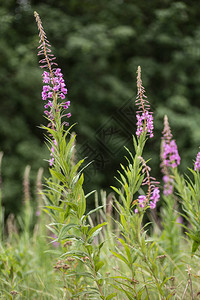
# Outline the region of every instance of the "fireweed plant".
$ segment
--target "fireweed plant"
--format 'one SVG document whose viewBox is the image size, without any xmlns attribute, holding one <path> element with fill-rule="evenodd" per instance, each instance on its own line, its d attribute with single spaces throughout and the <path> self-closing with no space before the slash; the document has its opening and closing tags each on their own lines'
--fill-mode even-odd
<svg viewBox="0 0 200 300">
<path fill-rule="evenodd" d="M 114 256 L 126 264 L 128 272 L 119 275 L 113 278 L 117 284 L 113 284 L 114 287 L 124 293 L 128 299 L 165 299 L 171 297 L 172 292 L 167 285 L 169 278 L 166 277 L 165 270 L 166 266 L 162 266 L 163 262 L 159 255 L 159 250 L 155 242 L 151 241 L 147 235 L 147 228 L 143 221 L 145 214 L 149 209 L 154 210 L 160 197 L 160 192 L 157 181 L 150 174 L 150 168 L 142 157 L 144 147 L 147 139 L 153 137 L 153 118 L 149 103 L 145 94 L 145 90 L 142 84 L 140 67 L 138 67 L 137 76 L 137 85 L 138 91 L 136 101 L 138 108 L 137 115 L 137 132 L 136 130 L 137 139 L 133 137 L 135 152 L 135 157 L 127 150 L 131 159 L 127 158 L 128 164 L 127 168 L 121 165 L 123 173 L 119 172 L 120 179 L 118 180 L 122 188 L 118 189 L 113 187 L 114 191 L 119 195 L 120 200 L 116 201 L 116 205 L 120 216 L 120 222 L 118 222 L 121 232 L 121 237 L 117 237 L 119 245 L 115 251 L 110 250 Z"/>
<path fill-rule="evenodd" d="M 46 180 L 46 190 L 44 190 L 44 194 L 46 205 L 45 210 L 52 218 L 52 222 L 48 227 L 55 237 L 53 241 L 59 243 L 62 248 L 59 254 L 61 257 L 55 265 L 55 269 L 61 272 L 65 287 L 64 296 L 67 299 L 84 296 L 88 298 L 96 296 L 106 299 L 103 288 L 103 279 L 99 271 L 104 264 L 100 260 L 100 253 L 103 243 L 99 245 L 93 244 L 93 239 L 99 232 L 106 223 L 102 223 L 92 228 L 87 223 L 88 216 L 93 212 L 86 214 L 86 197 L 83 190 L 83 173 L 79 170 L 84 160 L 79 161 L 76 165 L 72 163 L 73 150 L 75 135 L 70 137 L 70 128 L 67 129 L 68 124 L 64 119 L 69 117 L 70 113 L 64 112 L 69 106 L 70 101 L 64 102 L 65 96 L 67 92 L 61 71 L 57 66 L 55 62 L 55 58 L 50 49 L 50 45 L 43 28 L 39 15 L 35 11 L 35 16 L 38 27 L 40 40 L 39 53 L 43 57 L 40 61 L 41 67 L 47 69 L 43 74 L 43 81 L 45 85 L 43 86 L 42 99 L 49 102 L 44 107 L 48 109 L 45 113 L 48 120 L 48 126 L 42 126 L 47 132 L 46 137 L 52 158 L 49 160 L 51 177 Z M 69 249 L 73 245 L 72 250 Z"/>
<path fill-rule="evenodd" d="M 47 159 L 49 166 L 49 177 L 42 186 L 41 179 L 41 169 L 38 176 L 38 184 L 37 207 L 33 208 L 30 195 L 29 178 L 30 166 L 26 168 L 24 179 L 24 206 L 22 216 L 17 220 L 19 232 L 12 215 L 7 219 L 8 238 L 2 226 L 0 230 L 0 298 L 5 299 L 63 299 L 180 299 L 196 299 L 200 289 L 198 272 L 200 236 L 199 202 L 200 196 L 200 151 L 197 155 L 193 169 L 190 169 L 191 177 L 185 177 L 179 174 L 178 167 L 180 160 L 176 143 L 172 135 L 167 117 L 164 118 L 164 126 L 161 150 L 161 170 L 163 174 L 164 189 L 160 188 L 160 183 L 152 176 L 152 172 L 143 154 L 147 140 L 151 141 L 154 135 L 153 114 L 142 83 L 140 66 L 137 71 L 137 82 L 136 111 L 137 127 L 136 134 L 133 138 L 133 152 L 127 149 L 126 165 L 121 165 L 112 194 L 107 196 L 102 190 L 100 203 L 96 192 L 85 195 L 83 188 L 84 178 L 84 159 L 75 161 L 75 136 L 69 123 L 70 117 L 70 102 L 67 97 L 68 92 L 64 78 L 53 54 L 39 15 L 35 12 L 40 38 L 39 47 L 40 65 L 43 71 L 42 77 L 43 87 L 41 96 L 44 107 L 44 114 L 47 125 L 41 127 L 45 132 L 46 143 L 50 153 Z M 86 199 L 90 195 L 94 195 L 96 208 L 91 211 L 86 211 Z M 3 225 L 3 215 L 1 207 L 1 221 Z M 185 253 L 180 250 L 187 246 Z M 193 242 L 191 247 L 187 241 Z"/>
<path fill-rule="evenodd" d="M 164 128 L 162 133 L 161 148 L 161 169 L 163 176 L 163 180 L 164 184 L 163 189 L 163 199 L 165 204 L 162 208 L 162 227 L 163 225 L 162 235 L 160 241 L 160 245 L 164 248 L 166 252 L 173 260 L 174 264 L 169 264 L 170 272 L 171 276 L 173 274 L 177 264 L 179 264 L 180 259 L 181 255 L 180 246 L 180 226 L 177 222 L 183 221 L 182 220 L 178 213 L 178 197 L 174 193 L 174 181 L 173 170 L 178 168 L 177 167 L 180 163 L 180 157 L 178 153 L 178 149 L 175 141 L 173 138 L 167 116 L 165 114 L 164 119 Z"/>
</svg>

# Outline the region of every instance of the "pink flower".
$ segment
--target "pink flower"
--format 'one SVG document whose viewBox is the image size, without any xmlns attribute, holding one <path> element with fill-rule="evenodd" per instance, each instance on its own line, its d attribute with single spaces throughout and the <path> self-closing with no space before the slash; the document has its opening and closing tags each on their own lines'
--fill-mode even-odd
<svg viewBox="0 0 200 300">
<path fill-rule="evenodd" d="M 182 224 L 183 224 L 183 217 L 181 216 L 179 216 L 176 220 L 177 223 Z"/>
<path fill-rule="evenodd" d="M 149 198 L 155 203 L 157 203 L 159 200 L 160 196 L 160 192 L 158 187 L 155 187 L 152 193 L 152 196 Z"/>
<path fill-rule="evenodd" d="M 197 155 L 194 167 L 194 170 L 198 172 L 200 171 L 200 151 Z"/>
<path fill-rule="evenodd" d="M 53 241 L 52 244 L 54 247 L 57 247 L 61 244 L 59 242 L 55 241 Z M 57 236 L 55 234 L 51 234 L 51 236 L 53 239 L 57 239 Z"/>
<path fill-rule="evenodd" d="M 158 187 L 156 187 L 153 189 L 152 196 L 150 197 L 150 201 L 151 200 L 149 204 L 150 204 L 150 209 L 155 209 L 156 205 L 156 204 L 159 200 L 160 196 L 160 191 Z"/>
<path fill-rule="evenodd" d="M 49 161 L 49 165 L 52 166 L 53 166 L 54 161 L 54 157 L 52 157 Z"/>
<path fill-rule="evenodd" d="M 62 87 L 61 88 L 61 92 L 65 94 L 67 94 L 67 89 Z"/>
<path fill-rule="evenodd" d="M 156 204 L 154 202 L 150 201 L 150 209 L 155 209 L 156 208 Z"/>
<path fill-rule="evenodd" d="M 48 94 L 48 98 L 52 98 L 53 96 L 53 92 L 49 92 Z"/>
<path fill-rule="evenodd" d="M 59 89 L 59 85 L 55 85 L 53 88 L 54 91 L 58 91 Z"/>
<path fill-rule="evenodd" d="M 50 81 L 50 77 L 48 72 L 44 71 L 43 74 L 43 82 L 45 83 L 49 83 Z"/>
<path fill-rule="evenodd" d="M 45 109 L 44 114 L 46 114 L 48 117 L 50 114 L 50 112 L 46 110 Z"/>
<path fill-rule="evenodd" d="M 68 108 L 70 105 L 70 101 L 68 101 L 62 104 L 62 105 L 64 109 L 68 109 Z"/>
<path fill-rule="evenodd" d="M 65 95 L 62 93 L 60 93 L 60 97 L 61 99 L 65 99 Z"/>
<path fill-rule="evenodd" d="M 169 180 L 169 176 L 165 175 L 164 177 L 163 175 L 163 180 L 166 184 Z"/>
<path fill-rule="evenodd" d="M 142 209 L 143 208 L 145 207 L 146 197 L 145 195 L 140 195 L 138 198 L 139 205 Z"/>
<path fill-rule="evenodd" d="M 43 100 L 47 100 L 47 96 L 46 92 L 43 91 L 42 94 L 42 98 Z"/>
<path fill-rule="evenodd" d="M 36 216 L 40 216 L 41 212 L 39 209 L 37 209 L 36 214 Z"/>
<path fill-rule="evenodd" d="M 50 86 L 46 85 L 44 85 L 43 88 L 43 92 L 47 92 L 52 88 Z"/>
<path fill-rule="evenodd" d="M 53 145 L 51 148 L 51 152 L 50 156 L 52 156 L 52 157 L 49 161 L 49 165 L 52 166 L 53 165 L 55 160 L 54 157 L 55 148 Z M 55 146 L 57 146 L 57 142 L 54 138 L 53 142 Z"/>
<path fill-rule="evenodd" d="M 171 195 L 173 192 L 173 185 L 168 183 L 164 185 L 163 195 L 164 194 L 166 196 Z"/>
<path fill-rule="evenodd" d="M 58 76 L 62 76 L 61 69 L 59 68 L 57 68 L 55 72 L 55 75 Z"/>
<path fill-rule="evenodd" d="M 52 107 L 53 105 L 54 104 L 50 101 L 47 102 L 49 103 L 44 106 L 47 110 L 48 107 Z"/>
</svg>

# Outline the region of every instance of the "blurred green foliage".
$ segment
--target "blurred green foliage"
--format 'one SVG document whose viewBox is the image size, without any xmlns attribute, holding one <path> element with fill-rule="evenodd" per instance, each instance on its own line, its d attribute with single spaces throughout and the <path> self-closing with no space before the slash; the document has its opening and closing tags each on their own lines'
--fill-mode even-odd
<svg viewBox="0 0 200 300">
<path fill-rule="evenodd" d="M 88 156 L 88 160 L 97 159 L 87 170 L 86 190 L 103 188 L 108 189 L 113 183 L 112 179 L 125 152 L 123 148 L 124 145 L 132 149 L 131 135 L 136 131 L 135 121 L 136 69 L 141 64 L 143 81 L 154 114 L 155 124 L 155 139 L 148 144 L 154 167 L 153 171 L 156 178 L 160 176 L 159 159 L 160 138 L 163 126 L 163 116 L 167 113 L 182 159 L 181 168 L 185 171 L 186 165 L 191 166 L 200 144 L 200 107 L 199 103 L 200 93 L 200 31 L 199 14 L 200 10 L 198 1 L 165 1 L 99 0 L 48 0 L 44 1 L 28 0 L 8 0 L 1 2 L 0 11 L 0 97 L 1 101 L 0 120 L 0 150 L 5 153 L 2 167 L 3 187 L 3 200 L 7 212 L 19 210 L 22 197 L 22 181 L 24 168 L 28 163 L 32 168 L 31 174 L 33 183 L 39 166 L 48 167 L 48 163 L 43 160 L 48 158 L 48 152 L 43 142 L 43 132 L 37 127 L 46 121 L 42 118 L 43 104 L 40 95 L 42 87 L 41 71 L 38 65 L 37 48 L 39 39 L 33 15 L 35 9 L 40 15 L 46 32 L 59 66 L 62 70 L 68 87 L 72 114 L 71 123 L 79 122 L 75 129 L 77 133 L 77 153 L 82 156 Z"/>
</svg>

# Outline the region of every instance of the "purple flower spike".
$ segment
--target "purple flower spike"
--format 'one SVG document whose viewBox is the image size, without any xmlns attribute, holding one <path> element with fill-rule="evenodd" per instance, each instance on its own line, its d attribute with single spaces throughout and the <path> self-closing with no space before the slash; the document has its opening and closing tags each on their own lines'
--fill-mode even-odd
<svg viewBox="0 0 200 300">
<path fill-rule="evenodd" d="M 141 73 L 141 69 L 139 65 L 137 72 L 138 73 L 137 80 L 137 85 L 138 91 L 136 99 L 136 104 L 139 108 L 136 115 L 137 121 L 137 129 L 136 134 L 138 137 L 144 132 L 146 132 L 149 137 L 152 138 L 153 136 L 153 128 L 154 130 L 153 122 L 153 118 L 152 114 L 154 114 L 148 110 L 150 110 L 150 106 L 146 96 L 144 87 L 142 86 Z"/>
<path fill-rule="evenodd" d="M 66 86 L 63 77 L 63 75 L 60 68 L 56 68 L 56 69 L 51 70 L 51 72 L 49 73 L 45 71 L 43 73 L 43 82 L 45 83 L 49 83 L 49 85 L 44 84 L 42 94 L 42 98 L 45 102 L 48 99 L 48 103 L 44 106 L 46 110 L 44 112 L 53 123 L 54 120 L 53 107 L 55 104 L 54 102 L 56 98 L 56 102 L 57 104 L 60 99 L 60 104 L 64 109 L 68 109 L 69 105 L 70 105 L 70 101 L 64 102 L 63 101 L 65 98 L 67 93 L 67 89 L 64 87 Z M 68 118 L 70 118 L 72 113 L 68 113 L 61 116 L 63 118 L 64 116 Z M 53 164 L 53 160 L 51 158 L 50 163 L 51 166 Z M 66 122 L 62 123 L 67 126 L 70 125 Z M 60 110 L 57 108 L 56 113 Z M 50 98 L 52 101 L 49 100 Z"/>
<path fill-rule="evenodd" d="M 173 138 L 169 124 L 167 116 L 165 116 L 164 119 L 164 126 L 161 149 L 161 158 L 162 162 L 161 163 L 162 173 L 164 174 L 163 179 L 164 183 L 164 188 L 163 192 L 165 196 L 171 195 L 173 192 L 173 180 L 170 175 L 171 173 L 170 168 L 176 168 L 180 163 L 181 158 L 180 158 L 175 140 L 171 138 Z"/>
<path fill-rule="evenodd" d="M 177 146 L 175 140 L 171 138 L 173 137 L 171 131 L 169 125 L 167 116 L 165 116 L 164 121 L 163 140 L 162 147 L 162 151 L 161 156 L 162 162 L 161 166 L 164 167 L 170 167 L 174 168 L 178 166 L 180 163 L 181 158 L 180 157 L 179 155 Z M 166 172 L 162 172 L 166 175 L 167 175 Z"/>
<path fill-rule="evenodd" d="M 57 68 L 57 64 L 54 62 L 56 58 L 51 52 L 51 46 L 48 40 L 38 13 L 34 11 L 34 16 L 35 16 L 38 27 L 40 40 L 40 44 L 38 48 L 39 50 L 38 55 L 44 57 L 39 61 L 41 68 L 45 68 L 49 71 L 44 71 L 42 77 L 43 75 L 43 82 L 44 84 L 42 92 L 42 98 L 44 101 L 48 100 L 48 103 L 44 105 L 45 109 L 44 114 L 48 117 L 49 121 L 48 127 L 49 127 L 55 130 L 55 118 L 57 113 L 61 119 L 65 117 L 69 118 L 71 115 L 71 113 L 64 114 L 60 113 L 60 108 L 62 107 L 65 109 L 67 109 L 71 101 L 64 102 L 67 92 L 66 84 L 63 78 L 63 75 L 60 68 Z M 54 147 L 52 147 L 50 156 L 52 156 L 49 161 L 50 167 L 55 163 L 54 154 Z M 68 122 L 63 121 L 62 124 L 68 126 Z"/>
<path fill-rule="evenodd" d="M 163 144 L 163 160 L 166 166 L 174 168 L 178 166 L 180 163 L 180 155 L 179 157 L 177 146 L 175 140 L 170 140 L 172 141 L 164 141 Z"/>
<path fill-rule="evenodd" d="M 144 113 L 142 113 L 142 115 L 137 114 L 136 116 L 137 118 L 137 124 L 136 122 L 137 128 L 136 135 L 139 136 L 144 132 L 144 124 L 146 129 L 146 130 L 150 137 L 151 139 L 153 136 L 153 128 L 154 130 L 153 122 L 153 118 L 152 113 L 149 113 L 148 111 Z"/>
<path fill-rule="evenodd" d="M 138 157 L 141 161 L 143 166 L 142 173 L 143 173 L 147 174 L 142 183 L 142 185 L 147 185 L 148 187 L 148 191 L 147 195 L 140 195 L 138 198 L 138 204 L 140 208 L 145 208 L 149 203 L 150 209 L 155 209 L 156 207 L 156 203 L 159 201 L 160 197 L 160 191 L 158 186 L 155 186 L 159 184 L 160 183 L 156 181 L 156 179 L 150 176 L 150 167 L 148 166 L 147 165 L 145 161 L 142 157 Z M 136 213 L 138 212 L 138 207 L 133 211 Z"/>
</svg>

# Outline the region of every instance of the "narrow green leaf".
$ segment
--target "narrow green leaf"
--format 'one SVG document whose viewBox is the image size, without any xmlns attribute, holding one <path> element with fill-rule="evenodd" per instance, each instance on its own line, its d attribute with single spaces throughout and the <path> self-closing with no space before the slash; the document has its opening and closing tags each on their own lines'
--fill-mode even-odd
<svg viewBox="0 0 200 300">
<path fill-rule="evenodd" d="M 80 226 L 76 224 L 67 224 L 69 225 L 64 225 L 61 229 L 58 236 L 58 240 L 61 240 L 66 238 L 65 236 L 69 230 L 73 228 L 80 229 Z"/>
<path fill-rule="evenodd" d="M 193 241 L 192 248 L 192 257 L 197 250 L 200 244 L 199 242 Z"/>
<path fill-rule="evenodd" d="M 90 229 L 87 235 L 87 239 L 88 239 L 95 236 L 96 235 L 94 235 L 97 230 L 102 229 L 103 226 L 107 224 L 107 222 L 103 222 L 105 223 L 98 224 L 97 226 Z"/>
<path fill-rule="evenodd" d="M 119 238 L 118 239 L 122 244 L 125 249 L 128 260 L 130 264 L 132 263 L 132 259 L 130 250 L 128 246 L 123 239 Z"/>
<path fill-rule="evenodd" d="M 95 270 L 97 273 L 99 269 L 101 269 L 104 264 L 104 262 L 100 261 L 95 265 Z"/>
<path fill-rule="evenodd" d="M 127 260 L 123 255 L 118 253 L 111 250 L 109 251 L 115 256 L 121 260 L 126 263 L 127 266 L 129 266 L 129 262 Z"/>
<path fill-rule="evenodd" d="M 52 169 L 50 169 L 50 172 L 52 176 L 54 176 L 62 182 L 62 183 L 67 184 L 67 180 L 65 176 L 59 172 L 56 171 Z"/>
<path fill-rule="evenodd" d="M 63 212 L 64 211 L 63 208 L 55 206 L 46 206 L 44 207 L 49 209 L 58 211 Z M 45 211 L 46 211 L 46 210 L 45 209 Z"/>
<path fill-rule="evenodd" d="M 111 294 L 107 296 L 105 300 L 109 300 L 112 299 L 112 298 L 117 296 L 117 293 L 111 293 Z"/>
</svg>

